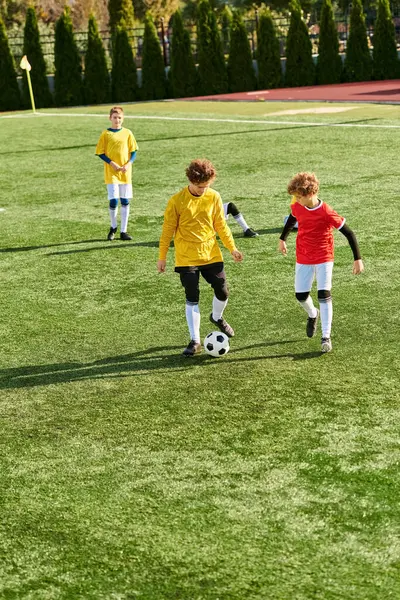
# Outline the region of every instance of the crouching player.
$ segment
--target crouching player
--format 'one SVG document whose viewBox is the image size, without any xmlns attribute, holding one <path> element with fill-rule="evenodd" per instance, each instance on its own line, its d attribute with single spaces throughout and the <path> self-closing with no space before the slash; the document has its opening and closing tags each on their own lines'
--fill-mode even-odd
<svg viewBox="0 0 400 600">
<path fill-rule="evenodd" d="M 205 159 L 196 159 L 191 162 L 185 171 L 190 184 L 170 198 L 164 216 L 164 221 L 159 246 L 159 259 L 156 267 L 160 273 L 165 272 L 167 252 L 171 241 L 174 236 L 175 256 L 175 270 L 179 275 L 186 297 L 186 318 L 190 336 L 190 342 L 183 352 L 184 356 L 189 357 L 201 352 L 199 297 L 199 274 L 212 286 L 214 292 L 210 321 L 229 337 L 234 336 L 234 330 L 223 318 L 223 313 L 228 301 L 228 290 L 222 254 L 216 238 L 217 233 L 226 248 L 230 251 L 235 262 L 242 262 L 242 253 L 237 250 L 230 230 L 226 223 L 221 196 L 210 187 L 216 178 L 216 171 L 212 163 Z"/>
<path fill-rule="evenodd" d="M 364 269 L 356 237 L 352 230 L 346 224 L 344 218 L 340 216 L 327 204 L 318 198 L 319 182 L 314 173 L 300 172 L 294 176 L 288 185 L 288 193 L 294 196 L 296 200 L 291 206 L 291 212 L 281 234 L 279 242 L 279 249 L 282 254 L 287 255 L 286 239 L 297 221 L 298 231 L 296 242 L 295 295 L 303 309 L 307 312 L 308 316 L 306 331 L 308 337 L 313 337 L 316 333 L 318 318 L 321 317 L 322 338 L 321 345 L 322 352 L 328 352 L 332 351 L 331 334 L 332 316 L 333 316 L 331 291 L 334 254 L 333 228 L 338 229 L 347 239 L 352 250 L 354 259 L 353 274 L 360 274 Z M 314 277 L 316 277 L 320 311 L 314 305 L 310 293 Z"/>
</svg>

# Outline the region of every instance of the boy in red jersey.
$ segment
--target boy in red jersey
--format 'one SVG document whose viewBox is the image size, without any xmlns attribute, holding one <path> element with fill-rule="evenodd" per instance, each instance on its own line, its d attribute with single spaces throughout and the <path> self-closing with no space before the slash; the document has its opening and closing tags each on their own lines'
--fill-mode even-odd
<svg viewBox="0 0 400 600">
<path fill-rule="evenodd" d="M 295 175 L 288 184 L 288 193 L 296 198 L 296 202 L 291 205 L 291 212 L 281 234 L 279 242 L 279 249 L 282 254 L 287 255 L 286 238 L 296 223 L 298 223 L 298 232 L 296 242 L 295 292 L 297 300 L 308 315 L 306 331 L 308 337 L 313 337 L 316 332 L 319 314 L 321 317 L 322 337 L 321 346 L 322 352 L 329 352 L 333 349 L 330 337 L 333 312 L 331 292 L 334 251 L 333 228 L 338 229 L 347 239 L 352 250 L 354 259 L 353 274 L 360 274 L 364 268 L 355 234 L 345 223 L 345 219 L 339 215 L 328 205 L 324 203 L 318 198 L 319 182 L 314 173 L 300 172 Z M 317 280 L 318 298 L 320 311 L 314 305 L 310 293 L 315 276 Z"/>
</svg>

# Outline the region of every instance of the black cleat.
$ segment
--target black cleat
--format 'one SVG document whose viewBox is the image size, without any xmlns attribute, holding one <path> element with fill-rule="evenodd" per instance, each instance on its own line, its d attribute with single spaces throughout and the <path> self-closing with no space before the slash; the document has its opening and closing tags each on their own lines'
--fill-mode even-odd
<svg viewBox="0 0 400 600">
<path fill-rule="evenodd" d="M 115 228 L 111 227 L 107 236 L 107 240 L 110 241 L 114 240 L 116 231 L 117 231 L 117 228 Z"/>
<path fill-rule="evenodd" d="M 255 238 L 253 237 L 258 237 L 259 234 L 250 228 L 248 228 L 244 233 L 244 237 Z"/>
<path fill-rule="evenodd" d="M 126 232 L 121 232 L 120 235 L 120 239 L 123 240 L 128 241 L 132 240 L 132 236 L 131 236 Z"/>
<path fill-rule="evenodd" d="M 213 319 L 212 312 L 210 315 L 210 321 L 214 324 L 225 334 L 230 338 L 234 336 L 234 331 L 232 327 L 222 318 L 215 320 Z"/>
<path fill-rule="evenodd" d="M 309 338 L 311 338 L 315 335 L 317 327 L 319 316 L 319 311 L 317 308 L 317 314 L 315 318 L 312 318 L 308 317 L 306 327 L 306 333 Z"/>
<path fill-rule="evenodd" d="M 332 351 L 332 343 L 330 338 L 324 338 L 324 336 L 321 340 L 321 352 L 323 353 L 327 353 Z"/>
<path fill-rule="evenodd" d="M 188 345 L 184 350 L 182 353 L 184 357 L 191 357 L 201 352 L 202 346 L 201 348 L 201 343 L 191 340 Z"/>
</svg>

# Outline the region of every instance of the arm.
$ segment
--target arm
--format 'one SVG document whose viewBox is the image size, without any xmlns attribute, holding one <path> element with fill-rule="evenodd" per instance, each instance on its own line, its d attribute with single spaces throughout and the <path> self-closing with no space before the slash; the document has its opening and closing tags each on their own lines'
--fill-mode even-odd
<svg viewBox="0 0 400 600">
<path fill-rule="evenodd" d="M 295 217 L 291 214 L 290 214 L 283 228 L 279 241 L 278 249 L 283 255 L 287 255 L 287 251 L 286 240 L 289 234 L 293 229 L 297 221 Z"/>
<path fill-rule="evenodd" d="M 353 231 L 345 223 L 338 230 L 345 236 L 348 241 L 350 246 L 353 253 L 354 262 L 353 269 L 353 274 L 358 274 L 363 272 L 364 268 L 358 244 L 357 239 Z"/>
<path fill-rule="evenodd" d="M 113 169 L 117 171 L 121 169 L 121 167 L 116 163 L 109 158 L 106 154 L 102 153 L 103 154 L 98 154 L 99 158 L 100 158 L 105 162 L 110 165 Z"/>
<path fill-rule="evenodd" d="M 136 151 L 133 151 L 130 156 L 130 158 L 127 163 L 124 164 L 121 169 L 124 173 L 125 172 L 128 170 L 129 164 L 131 164 L 135 161 L 137 153 Z"/>
<path fill-rule="evenodd" d="M 157 270 L 161 273 L 165 272 L 166 266 L 166 258 L 170 243 L 176 231 L 178 225 L 179 217 L 174 200 L 171 198 L 168 203 L 164 216 L 164 221 L 159 244 L 159 258 L 157 264 Z"/>
<path fill-rule="evenodd" d="M 108 164 L 112 163 L 111 162 L 111 159 L 105 154 L 103 153 L 98 155 L 100 159 L 101 159 Z"/>
</svg>

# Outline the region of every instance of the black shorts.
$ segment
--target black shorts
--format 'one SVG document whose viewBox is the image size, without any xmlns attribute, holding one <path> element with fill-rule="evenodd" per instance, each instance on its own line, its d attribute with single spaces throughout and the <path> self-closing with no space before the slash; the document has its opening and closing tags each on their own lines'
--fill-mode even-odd
<svg viewBox="0 0 400 600">
<path fill-rule="evenodd" d="M 175 267 L 175 271 L 179 273 L 182 285 L 185 289 L 186 301 L 190 304 L 198 304 L 200 292 L 199 285 L 200 272 L 205 280 L 211 285 L 217 298 L 222 301 L 226 301 L 229 295 L 223 261 L 200 266 Z"/>
</svg>

